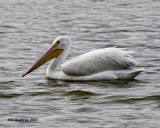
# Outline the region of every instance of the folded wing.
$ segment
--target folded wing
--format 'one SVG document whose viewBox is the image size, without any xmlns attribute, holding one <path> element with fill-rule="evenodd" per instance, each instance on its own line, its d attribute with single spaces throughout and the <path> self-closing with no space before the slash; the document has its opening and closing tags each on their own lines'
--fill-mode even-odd
<svg viewBox="0 0 160 128">
<path fill-rule="evenodd" d="M 92 51 L 74 58 L 62 64 L 62 71 L 66 74 L 76 76 L 84 76 L 93 74 L 105 71 L 114 70 L 120 70 L 129 68 L 135 66 L 137 63 L 128 52 L 122 49 L 112 47 L 114 48 L 108 48 L 96 50 Z"/>
</svg>

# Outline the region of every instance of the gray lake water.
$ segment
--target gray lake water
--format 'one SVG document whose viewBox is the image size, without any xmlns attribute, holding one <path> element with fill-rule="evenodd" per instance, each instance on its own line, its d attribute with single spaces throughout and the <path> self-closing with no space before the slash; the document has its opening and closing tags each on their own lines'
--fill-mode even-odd
<svg viewBox="0 0 160 128">
<path fill-rule="evenodd" d="M 10 127 L 20 128 L 24 127 L 37 128 L 115 128 L 160 128 L 160 0 L 56 0 L 0 0 L 0 127 L 6 128 Z M 147 70 L 141 74 L 134 80 L 127 81 L 123 80 L 112 81 L 86 82 L 71 82 L 48 80 L 45 77 L 45 73 L 48 63 L 32 73 L 23 78 L 21 76 L 27 69 L 51 44 L 55 38 L 60 35 L 66 35 L 70 37 L 73 43 L 71 52 L 67 59 L 68 59 L 95 49 L 110 47 L 116 46 L 120 48 L 125 48 L 134 52 L 133 57 L 140 62 L 138 67 L 143 67 Z M 24 121 L 25 119 L 33 119 L 33 121 Z M 17 119 L 24 119 L 22 121 L 13 121 Z"/>
</svg>

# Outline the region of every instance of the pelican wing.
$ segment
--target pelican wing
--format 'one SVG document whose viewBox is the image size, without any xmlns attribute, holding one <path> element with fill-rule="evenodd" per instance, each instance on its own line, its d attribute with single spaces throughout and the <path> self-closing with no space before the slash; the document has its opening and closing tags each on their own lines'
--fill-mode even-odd
<svg viewBox="0 0 160 128">
<path fill-rule="evenodd" d="M 62 64 L 62 71 L 66 74 L 76 76 L 80 76 L 89 75 L 105 71 L 114 70 L 120 70 L 135 66 L 137 63 L 128 52 L 122 49 L 112 47 L 114 48 L 108 48 L 96 50 L 92 51 L 74 58 Z"/>
</svg>

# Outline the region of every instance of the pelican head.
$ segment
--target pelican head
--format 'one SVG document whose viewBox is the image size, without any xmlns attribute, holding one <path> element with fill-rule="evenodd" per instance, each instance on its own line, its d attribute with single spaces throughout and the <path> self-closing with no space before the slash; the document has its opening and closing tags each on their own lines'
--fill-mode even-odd
<svg viewBox="0 0 160 128">
<path fill-rule="evenodd" d="M 50 48 L 39 57 L 36 62 L 32 64 L 30 68 L 28 69 L 26 73 L 22 74 L 22 78 L 23 77 L 31 72 L 35 70 L 50 60 L 54 58 L 55 58 L 55 59 L 61 56 L 61 61 L 65 59 L 68 54 L 71 47 L 71 41 L 69 37 L 65 36 L 60 36 L 56 38 L 53 42 L 53 43 Z"/>
</svg>

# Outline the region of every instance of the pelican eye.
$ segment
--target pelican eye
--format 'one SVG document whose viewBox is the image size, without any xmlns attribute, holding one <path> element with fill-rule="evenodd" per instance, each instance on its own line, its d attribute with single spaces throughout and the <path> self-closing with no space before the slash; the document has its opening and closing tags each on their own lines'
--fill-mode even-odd
<svg viewBox="0 0 160 128">
<path fill-rule="evenodd" d="M 60 40 L 59 40 L 55 43 L 55 47 L 56 47 L 60 44 Z"/>
</svg>

